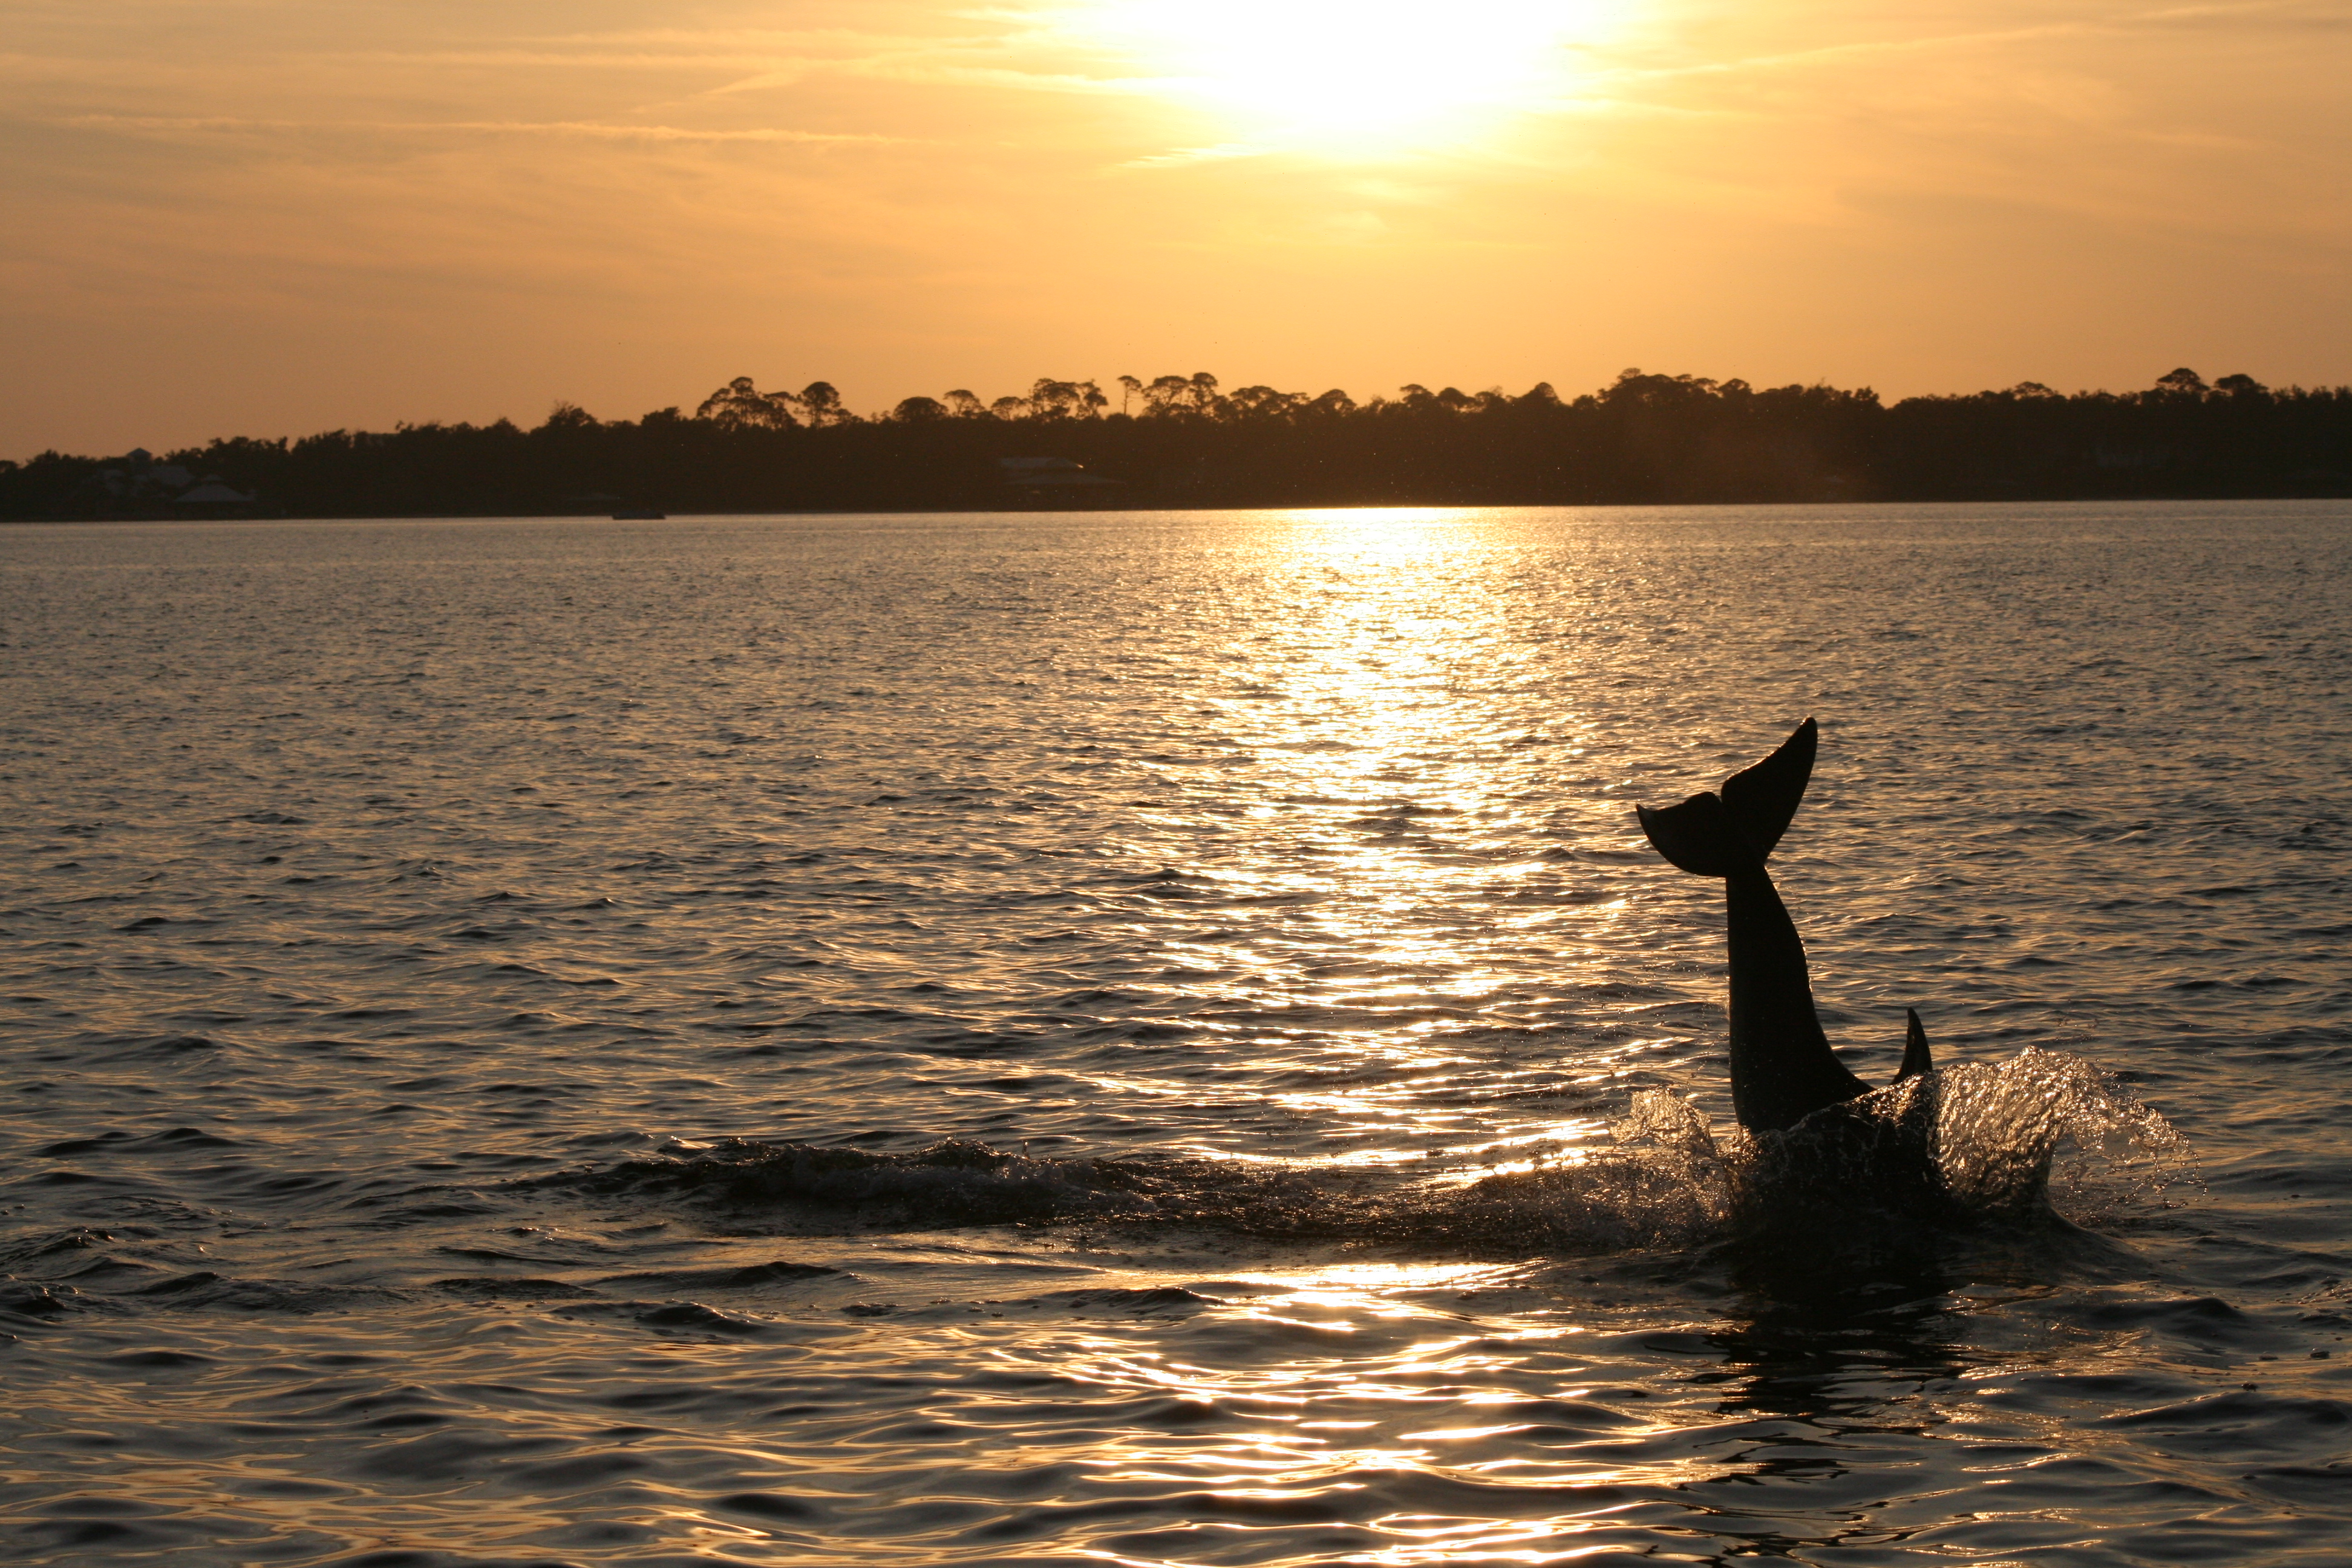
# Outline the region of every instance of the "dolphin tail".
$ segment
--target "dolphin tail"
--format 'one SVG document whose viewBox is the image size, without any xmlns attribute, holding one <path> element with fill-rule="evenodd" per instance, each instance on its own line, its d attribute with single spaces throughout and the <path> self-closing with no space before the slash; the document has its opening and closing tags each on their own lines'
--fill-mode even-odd
<svg viewBox="0 0 2352 1568">
<path fill-rule="evenodd" d="M 1637 817 L 1651 843 L 1668 861 L 1685 873 L 1726 879 L 1741 870 L 1760 868 L 1760 860 L 1741 837 L 1724 802 L 1714 793 L 1702 793 L 1671 807 L 1657 809 L 1636 805 Z"/>
<path fill-rule="evenodd" d="M 1818 724 L 1810 717 L 1769 757 L 1726 780 L 1720 791 L 1727 810 L 1760 860 L 1769 858 L 1794 817 L 1806 789 L 1818 751 Z"/>
<path fill-rule="evenodd" d="M 1742 1125 L 1753 1130 L 1783 1131 L 1821 1108 L 1866 1093 L 1866 1087 L 1840 1062 L 1825 1038 L 1811 995 L 1803 945 L 1765 866 L 1801 804 L 1817 752 L 1818 726 L 1808 718 L 1769 757 L 1727 779 L 1718 792 L 1703 793 L 1664 810 L 1639 809 L 1640 821 L 1651 842 L 1673 865 L 1690 874 L 1724 879 L 1727 886 L 1729 1065 L 1735 1110 Z"/>
<path fill-rule="evenodd" d="M 1898 1082 L 1930 1071 L 1933 1066 L 1928 1043 L 1923 1025 L 1916 1009 L 1906 1009 L 1907 1026 L 1905 1054 L 1895 1082 Z"/>
<path fill-rule="evenodd" d="M 1771 755 L 1727 780 L 1719 791 L 1696 795 L 1677 805 L 1656 810 L 1637 806 L 1638 818 L 1654 847 L 1677 868 L 1695 875 L 1727 878 L 1741 870 L 1760 868 L 1790 824 L 1805 792 L 1818 748 L 1818 725 L 1809 717 Z"/>
</svg>

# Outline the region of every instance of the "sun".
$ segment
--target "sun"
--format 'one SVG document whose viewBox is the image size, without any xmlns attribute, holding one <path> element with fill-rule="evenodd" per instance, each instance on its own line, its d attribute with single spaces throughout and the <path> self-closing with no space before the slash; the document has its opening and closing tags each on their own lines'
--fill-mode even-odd
<svg viewBox="0 0 2352 1568">
<path fill-rule="evenodd" d="M 1595 42 L 1609 28 L 1622 0 L 1097 0 L 1092 16 L 1097 35 L 1143 69 L 1153 90 L 1215 110 L 1243 135 L 1334 146 L 1381 146 L 1466 134 L 1496 119 L 1536 108 L 1561 92 L 1572 47 Z"/>
</svg>

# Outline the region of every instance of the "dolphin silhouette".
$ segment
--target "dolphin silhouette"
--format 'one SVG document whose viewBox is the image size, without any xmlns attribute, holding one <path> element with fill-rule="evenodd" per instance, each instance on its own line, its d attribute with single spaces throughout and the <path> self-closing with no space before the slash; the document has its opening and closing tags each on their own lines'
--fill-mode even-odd
<svg viewBox="0 0 2352 1568">
<path fill-rule="evenodd" d="M 1658 811 L 1637 806 L 1638 818 L 1652 845 L 1675 867 L 1690 874 L 1724 879 L 1727 888 L 1729 967 L 1728 1030 L 1732 1092 L 1737 1120 L 1750 1131 L 1783 1131 L 1821 1109 L 1865 1094 L 1869 1088 L 1832 1053 L 1817 1016 L 1802 943 L 1764 864 L 1793 819 L 1809 780 L 1818 747 L 1818 725 L 1809 717 L 1769 757 L 1727 779 L 1721 787 Z M 1906 1047 L 1897 1082 L 1932 1068 L 1927 1037 L 1915 1009 L 1907 1013 Z"/>
</svg>

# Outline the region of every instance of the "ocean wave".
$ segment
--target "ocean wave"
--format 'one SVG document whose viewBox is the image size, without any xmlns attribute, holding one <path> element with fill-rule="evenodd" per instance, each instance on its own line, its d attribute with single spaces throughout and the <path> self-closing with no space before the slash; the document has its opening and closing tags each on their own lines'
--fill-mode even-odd
<svg viewBox="0 0 2352 1568">
<path fill-rule="evenodd" d="M 1088 1224 L 1225 1230 L 1270 1238 L 1322 1238 L 1423 1246 L 1483 1254 L 1584 1253 L 1772 1237 L 1794 1223 L 1822 1229 L 2056 1218 L 2052 1181 L 2069 1201 L 2105 1211 L 2147 1201 L 2189 1172 L 2188 1146 L 2166 1121 L 2083 1057 L 2037 1047 L 1998 1064 L 1956 1063 L 1816 1114 L 1782 1133 L 1717 1132 L 1691 1103 L 1669 1089 L 1637 1092 L 1604 1148 L 1573 1150 L 1517 1168 L 1419 1178 L 1165 1152 L 1050 1159 L 954 1137 L 908 1154 L 743 1137 L 680 1145 L 649 1157 L 530 1181 L 598 1194 L 676 1199 L 833 1219 L 869 1230 Z"/>
</svg>

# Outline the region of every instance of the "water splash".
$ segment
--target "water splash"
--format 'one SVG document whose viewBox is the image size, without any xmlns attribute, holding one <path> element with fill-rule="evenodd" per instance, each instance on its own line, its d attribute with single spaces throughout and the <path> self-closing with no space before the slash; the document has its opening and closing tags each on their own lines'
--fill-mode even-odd
<svg viewBox="0 0 2352 1568">
<path fill-rule="evenodd" d="M 2155 1203 L 2165 1188 L 2193 1174 L 2193 1156 L 2179 1131 L 2114 1077 L 2076 1054 L 2032 1047 L 2001 1062 L 1955 1062 L 1825 1110 L 1780 1132 L 1733 1133 L 1724 1158 L 1734 1192 L 1727 1215 L 1742 1225 L 1768 1228 L 1790 1219 L 1876 1217 L 1950 1224 L 2040 1219 L 2054 1215 L 2053 1190 L 2079 1217 Z M 1651 1106 L 1647 1122 L 1666 1126 L 1671 1113 Z"/>
<path fill-rule="evenodd" d="M 1818 1112 L 1788 1130 L 1755 1134 L 1734 1131 L 1720 1152 L 1694 1110 L 1673 1109 L 1660 1090 L 1639 1098 L 1626 1131 L 1645 1135 L 1692 1171 L 1691 1180 L 1730 1184 L 1725 1216 L 1738 1225 L 1769 1226 L 1790 1218 L 1881 1217 L 1948 1223 L 2035 1219 L 2053 1215 L 2051 1193 L 2102 1209 L 2156 1200 L 2164 1188 L 2190 1175 L 2194 1163 L 2187 1142 L 2165 1119 L 2090 1060 L 2073 1053 L 2030 1047 L 2003 1062 L 1954 1062 Z"/>
<path fill-rule="evenodd" d="M 2158 1112 L 2145 1104 L 2120 1080 L 2072 1052 L 2030 1047 L 2000 1064 L 1957 1063 L 1930 1075 L 1936 1081 L 1937 1160 L 1948 1192 L 1971 1213 L 2000 1215 L 2047 1205 L 2053 1192 L 2062 1211 L 2081 1219 L 2160 1203 L 2168 1188 L 2195 1180 L 2195 1155 L 2186 1139 Z"/>
</svg>

